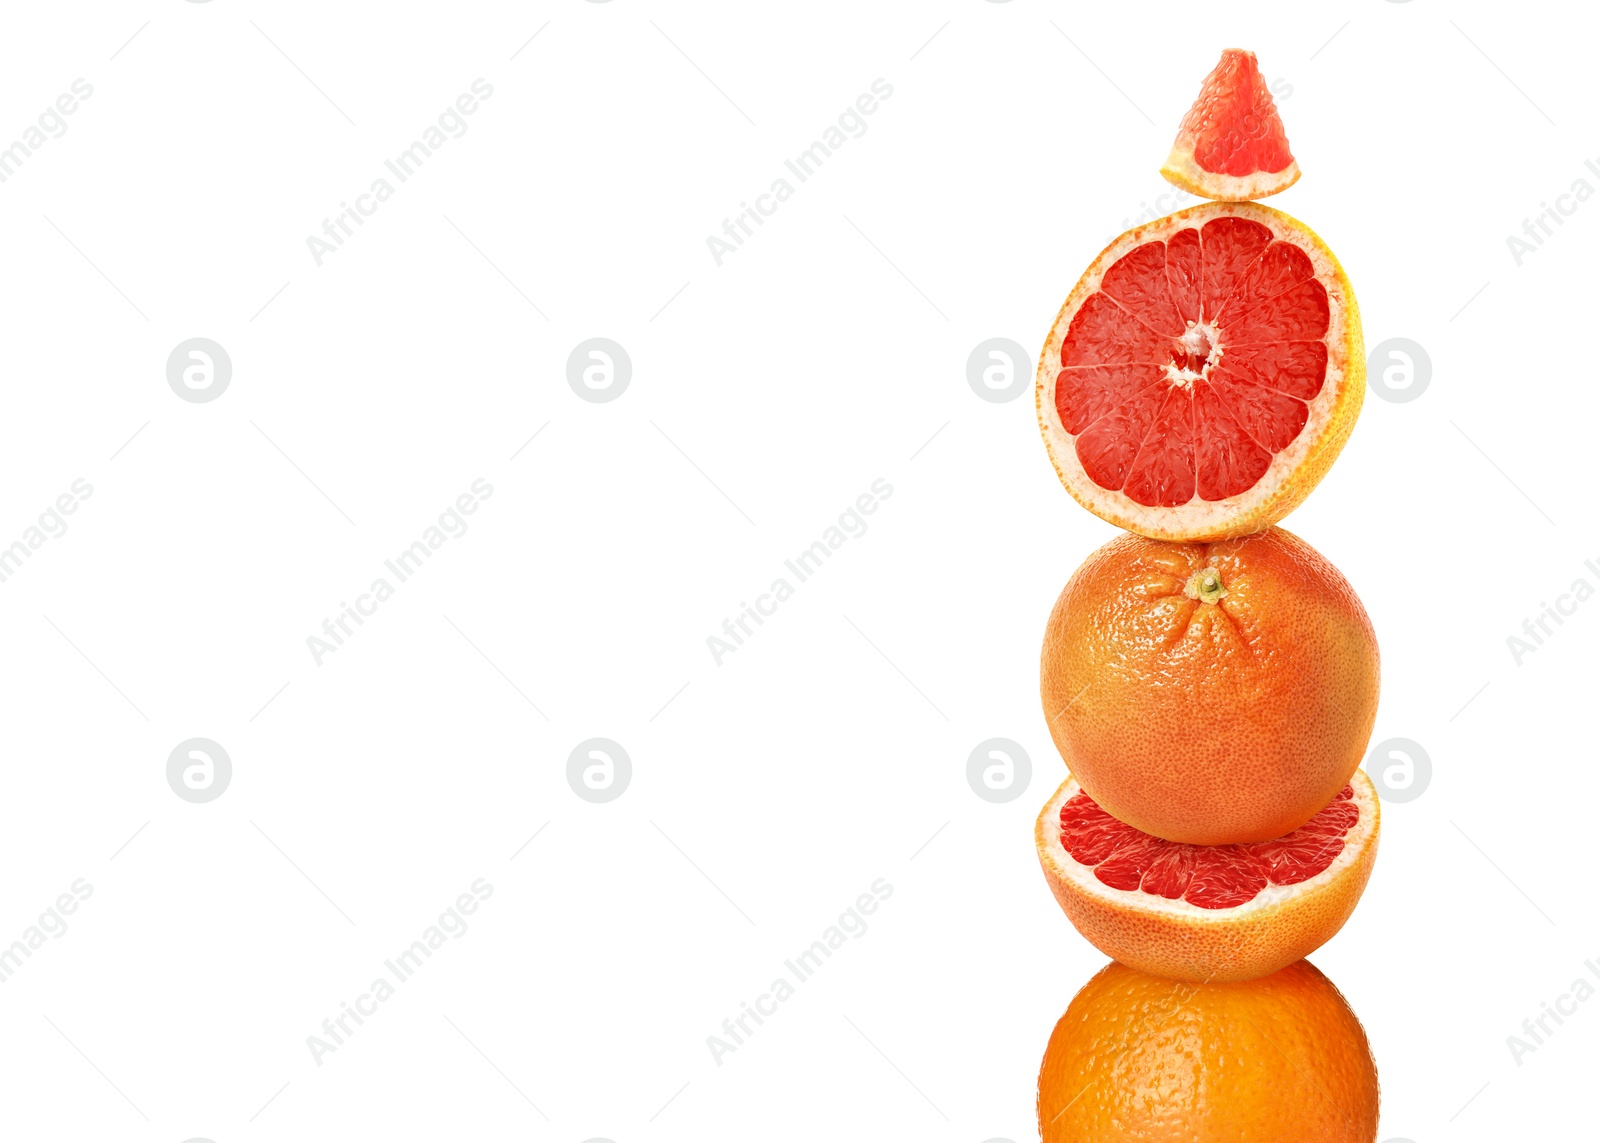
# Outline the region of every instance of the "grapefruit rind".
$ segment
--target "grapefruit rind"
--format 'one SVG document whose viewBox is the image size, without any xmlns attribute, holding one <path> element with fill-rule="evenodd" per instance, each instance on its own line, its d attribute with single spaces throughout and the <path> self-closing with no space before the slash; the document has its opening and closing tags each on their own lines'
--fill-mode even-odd
<svg viewBox="0 0 1600 1143">
<path fill-rule="evenodd" d="M 1301 173 L 1297 162 L 1292 159 L 1286 168 L 1275 172 L 1257 171 L 1245 176 L 1235 176 L 1204 170 L 1195 159 L 1193 142 L 1180 140 L 1171 150 L 1167 159 L 1160 169 L 1161 174 L 1168 182 L 1193 195 L 1219 201 L 1250 201 L 1278 194 L 1297 182 Z"/>
<path fill-rule="evenodd" d="M 1203 983 L 1239 982 L 1266 976 L 1310 954 L 1337 933 L 1351 915 L 1369 879 L 1376 855 L 1380 828 L 1380 808 L 1375 789 L 1364 771 L 1357 770 L 1349 782 L 1361 817 L 1344 840 L 1343 849 L 1326 869 L 1306 881 L 1287 886 L 1269 885 L 1247 904 L 1221 909 L 1202 908 L 1185 901 L 1111 888 L 1097 880 L 1093 867 L 1079 863 L 1062 846 L 1060 815 L 1062 805 L 1081 789 L 1070 773 L 1036 818 L 1035 841 L 1043 872 L 1056 900 L 1080 934 L 1102 952 L 1132 968 L 1169 979 Z"/>
<path fill-rule="evenodd" d="M 1364 400 L 1366 367 L 1362 328 L 1353 286 L 1333 252 L 1309 227 L 1283 212 L 1254 202 L 1206 202 L 1136 227 L 1119 236 L 1098 255 L 1069 294 L 1050 329 L 1036 372 L 1036 411 L 1050 459 L 1064 487 L 1084 507 L 1107 522 L 1147 538 L 1176 541 L 1207 541 L 1234 538 L 1263 530 L 1284 518 L 1314 490 L 1348 440 Z M 1216 501 L 1204 501 L 1197 494 L 1187 503 L 1173 507 L 1142 505 L 1121 491 L 1100 487 L 1085 471 L 1057 408 L 1056 387 L 1060 373 L 1062 346 L 1074 318 L 1087 298 L 1099 291 L 1104 274 L 1125 255 L 1146 242 L 1163 241 L 1189 224 L 1198 229 L 1211 220 L 1233 215 L 1267 226 L 1274 239 L 1294 243 L 1307 255 L 1329 299 L 1328 366 L 1321 390 L 1309 404 L 1307 422 L 1296 438 L 1274 456 L 1268 469 L 1248 491 Z"/>
</svg>

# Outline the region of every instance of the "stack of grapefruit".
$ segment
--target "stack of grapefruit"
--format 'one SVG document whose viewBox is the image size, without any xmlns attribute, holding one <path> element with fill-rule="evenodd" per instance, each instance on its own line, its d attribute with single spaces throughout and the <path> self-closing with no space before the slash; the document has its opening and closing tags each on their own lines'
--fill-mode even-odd
<svg viewBox="0 0 1600 1143">
<path fill-rule="evenodd" d="M 1377 1128 L 1377 1077 L 1363 1030 L 1334 986 L 1302 959 L 1334 935 L 1351 914 L 1373 868 L 1379 832 L 1379 800 L 1359 764 L 1375 722 L 1380 662 L 1371 622 L 1348 581 L 1309 544 L 1275 525 L 1314 489 L 1348 438 L 1364 397 L 1364 347 L 1353 288 L 1332 252 L 1303 222 L 1250 200 L 1287 188 L 1300 174 L 1253 53 L 1227 50 L 1184 122 L 1162 174 L 1211 201 L 1126 232 L 1097 257 L 1068 296 L 1046 342 L 1036 381 L 1040 429 L 1062 484 L 1088 510 L 1129 532 L 1094 553 L 1065 586 L 1046 625 L 1040 678 L 1045 717 L 1069 772 L 1036 821 L 1036 846 L 1051 891 L 1080 934 L 1116 961 L 1082 989 L 1052 1035 L 1039 1080 L 1039 1118 L 1044 1141 L 1373 1141 Z"/>
</svg>

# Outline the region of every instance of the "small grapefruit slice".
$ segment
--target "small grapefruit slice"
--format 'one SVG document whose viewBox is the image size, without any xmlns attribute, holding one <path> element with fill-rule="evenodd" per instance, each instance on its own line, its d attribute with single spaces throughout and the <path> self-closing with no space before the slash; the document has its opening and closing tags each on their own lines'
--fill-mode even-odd
<svg viewBox="0 0 1600 1143">
<path fill-rule="evenodd" d="M 1259 531 L 1286 516 L 1319 482 L 1349 437 L 1364 396 L 1365 365 L 1361 326 L 1352 285 L 1331 251 L 1308 226 L 1277 210 L 1250 202 L 1203 203 L 1125 232 L 1097 257 L 1068 296 L 1046 341 L 1038 369 L 1036 395 L 1042 434 L 1059 477 L 1075 499 L 1106 521 L 1149 538 L 1184 541 L 1224 539 Z"/>
<path fill-rule="evenodd" d="M 1070 776 L 1040 812 L 1034 832 L 1039 858 L 1053 895 L 1079 932 L 1099 950 L 1134 969 L 1174 979 L 1201 982 L 1236 982 L 1266 976 L 1309 954 L 1333 936 L 1348 919 L 1368 881 L 1376 855 L 1380 813 L 1375 788 L 1360 769 L 1345 788 L 1307 823 L 1274 841 L 1222 846 L 1199 846 L 1162 841 L 1108 815 Z"/>
<path fill-rule="evenodd" d="M 1198 98 L 1181 122 L 1179 132 L 1161 172 L 1169 182 L 1195 195 L 1218 200 L 1235 201 L 1260 199 L 1283 191 L 1297 181 L 1301 173 L 1291 153 L 1282 122 L 1253 52 L 1226 48 L 1216 68 L 1204 79 Z"/>
</svg>

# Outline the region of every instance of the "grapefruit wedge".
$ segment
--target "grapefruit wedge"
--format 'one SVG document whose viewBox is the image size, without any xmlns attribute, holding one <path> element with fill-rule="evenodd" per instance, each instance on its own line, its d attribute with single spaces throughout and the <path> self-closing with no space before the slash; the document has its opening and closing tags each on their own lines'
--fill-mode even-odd
<svg viewBox="0 0 1600 1143">
<path fill-rule="evenodd" d="M 1097 257 L 1070 293 L 1045 342 L 1037 374 L 1036 397 L 1041 431 L 1059 478 L 1078 502 L 1110 523 L 1150 538 L 1181 541 L 1214 540 L 1257 532 L 1286 516 L 1319 482 L 1349 437 L 1364 396 L 1364 346 L 1353 287 L 1332 252 L 1309 227 L 1282 212 L 1251 202 L 1203 203 L 1125 232 Z"/>
<path fill-rule="evenodd" d="M 1217 983 L 1251 980 L 1273 973 L 1314 951 L 1335 934 L 1351 914 L 1369 878 L 1377 850 L 1380 812 L 1375 788 L 1360 769 L 1342 791 L 1303 826 L 1271 842 L 1201 847 L 1161 840 L 1114 819 L 1069 777 L 1040 812 L 1034 832 L 1039 859 L 1053 894 L 1078 931 L 1100 951 L 1139 971 L 1179 980 Z"/>
<path fill-rule="evenodd" d="M 1181 122 L 1179 132 L 1161 172 L 1169 182 L 1197 196 L 1226 201 L 1254 200 L 1281 192 L 1298 180 L 1301 172 L 1290 150 L 1282 122 L 1253 52 L 1226 48 L 1216 68 L 1204 79 L 1199 97 Z"/>
</svg>

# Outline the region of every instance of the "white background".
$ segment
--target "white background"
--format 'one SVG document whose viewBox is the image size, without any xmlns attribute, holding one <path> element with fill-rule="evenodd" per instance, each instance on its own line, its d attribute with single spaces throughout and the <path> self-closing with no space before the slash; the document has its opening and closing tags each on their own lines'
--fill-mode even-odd
<svg viewBox="0 0 1600 1143">
<path fill-rule="evenodd" d="M 1036 433 L 1032 397 L 986 404 L 966 384 L 967 353 L 993 336 L 1036 347 L 1082 267 L 1167 187 L 1156 173 L 1180 118 L 1223 46 L 1253 47 L 1273 80 L 1304 179 L 1274 202 L 1321 232 L 1355 281 L 1370 345 L 1404 336 L 1427 348 L 1433 382 L 1410 404 L 1371 398 L 1343 458 L 1288 526 L 1333 559 L 1360 592 L 1379 633 L 1385 674 L 1375 739 L 1413 738 L 1434 761 L 1424 796 L 1386 809 L 1381 859 L 1356 916 L 1315 958 L 1365 1022 L 1381 1069 L 1384 1140 L 1569 1138 L 1592 1117 L 1600 1000 L 1588 1001 L 1519 1066 L 1505 1042 L 1600 957 L 1593 891 L 1595 602 L 1517 665 L 1505 641 L 1600 556 L 1593 509 L 1595 199 L 1517 266 L 1505 239 L 1600 160 L 1589 15 L 1568 4 L 1074 5 L 1062 2 L 349 4 L 140 2 L 9 6 L 1 26 L 0 145 L 18 137 L 80 76 L 94 94 L 0 189 L 6 376 L 0 540 L 10 544 L 79 477 L 94 494 L 0 589 L 6 699 L 0 941 L 14 941 L 78 877 L 94 894 L 0 989 L 5 1136 L 41 1140 L 615 1139 L 1033 1139 L 1036 1067 L 1053 1022 L 1104 958 L 1071 930 L 1038 874 L 1030 822 L 1063 773 L 1037 703 L 1037 645 L 1050 604 L 1073 568 L 1114 533 L 1059 488 Z M 480 476 L 495 493 L 411 582 L 319 667 L 305 642 Z M 719 667 L 705 641 L 880 477 L 895 489 L 858 536 Z M 495 91 L 448 144 L 320 268 L 305 242 L 481 76 Z M 894 893 L 847 946 L 719 1067 L 705 1043 L 879 877 Z M 425 967 L 319 1067 L 305 1043 L 479 877 L 494 895 Z M 705 242 L 881 76 L 894 95 L 720 268 Z M 614 403 L 580 401 L 564 378 L 568 352 L 595 335 L 627 347 L 634 378 Z M 591 805 L 566 784 L 567 753 L 593 735 L 622 743 L 635 771 L 622 798 Z M 224 745 L 235 773 L 220 799 L 190 805 L 166 785 L 168 752 L 195 735 Z M 1030 788 L 997 806 L 967 787 L 967 753 L 993 735 L 1017 740 L 1034 760 Z M 214 403 L 180 401 L 164 378 L 168 352 L 197 335 L 225 346 L 234 375 Z"/>
</svg>

